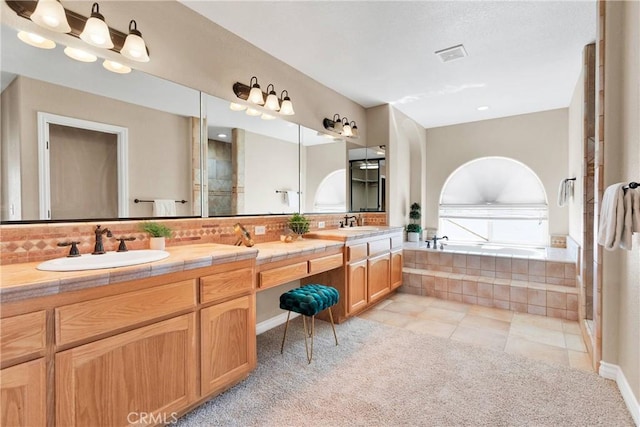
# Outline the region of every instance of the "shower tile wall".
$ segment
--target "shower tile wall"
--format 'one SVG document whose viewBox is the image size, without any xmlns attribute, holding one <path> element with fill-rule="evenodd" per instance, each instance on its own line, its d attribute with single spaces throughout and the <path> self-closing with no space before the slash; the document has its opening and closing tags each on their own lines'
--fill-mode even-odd
<svg viewBox="0 0 640 427">
<path fill-rule="evenodd" d="M 209 139 L 208 144 L 207 166 L 208 172 L 208 198 L 209 216 L 231 215 L 232 203 L 232 167 L 231 144 L 225 142 Z"/>
</svg>

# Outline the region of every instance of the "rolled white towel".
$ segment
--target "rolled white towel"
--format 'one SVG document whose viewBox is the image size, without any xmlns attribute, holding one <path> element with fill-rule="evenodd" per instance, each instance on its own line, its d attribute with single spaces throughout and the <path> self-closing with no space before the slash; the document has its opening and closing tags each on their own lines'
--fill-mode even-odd
<svg viewBox="0 0 640 427">
<path fill-rule="evenodd" d="M 602 245 L 607 250 L 611 251 L 617 249 L 622 241 L 625 218 L 623 183 L 618 183 L 610 186 L 606 189 L 602 200 L 600 212 L 598 236 L 598 244 Z"/>
</svg>

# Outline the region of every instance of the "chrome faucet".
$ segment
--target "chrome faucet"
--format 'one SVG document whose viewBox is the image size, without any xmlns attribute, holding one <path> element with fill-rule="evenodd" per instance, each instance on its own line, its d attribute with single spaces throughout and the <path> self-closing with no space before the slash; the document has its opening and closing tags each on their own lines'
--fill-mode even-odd
<svg viewBox="0 0 640 427">
<path fill-rule="evenodd" d="M 95 232 L 95 243 L 94 250 L 92 253 L 92 255 L 104 254 L 105 252 L 103 245 L 103 234 L 106 234 L 107 237 L 112 237 L 112 233 L 108 228 L 102 229 L 100 225 L 97 225 Z"/>
<path fill-rule="evenodd" d="M 448 240 L 448 236 L 436 237 L 438 236 L 434 235 L 432 240 L 433 242 L 433 249 L 437 249 L 437 241 L 440 240 L 444 239 Z"/>
</svg>

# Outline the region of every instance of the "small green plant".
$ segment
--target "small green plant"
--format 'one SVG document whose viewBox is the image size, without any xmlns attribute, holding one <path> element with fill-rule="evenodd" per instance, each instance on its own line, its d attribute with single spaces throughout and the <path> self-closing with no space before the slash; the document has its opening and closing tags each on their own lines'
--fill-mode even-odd
<svg viewBox="0 0 640 427">
<path fill-rule="evenodd" d="M 305 217 L 299 213 L 295 213 L 289 220 L 288 225 L 292 232 L 299 235 L 303 235 L 309 231 L 309 220 Z"/>
<path fill-rule="evenodd" d="M 149 233 L 151 237 L 162 237 L 169 238 L 172 234 L 172 230 L 166 225 L 155 222 L 145 222 L 140 224 L 141 231 Z"/>
<path fill-rule="evenodd" d="M 421 218 L 421 207 L 418 203 L 414 202 L 410 207 L 410 211 L 409 216 L 411 223 L 406 226 L 407 232 L 411 232 L 420 233 L 422 230 L 421 226 L 419 222 Z"/>
</svg>

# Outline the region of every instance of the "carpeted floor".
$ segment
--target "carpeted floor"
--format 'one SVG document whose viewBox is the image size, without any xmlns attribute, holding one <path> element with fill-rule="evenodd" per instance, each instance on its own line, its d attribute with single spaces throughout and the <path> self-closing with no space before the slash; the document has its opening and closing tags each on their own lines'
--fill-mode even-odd
<svg viewBox="0 0 640 427">
<path fill-rule="evenodd" d="M 258 336 L 258 367 L 248 379 L 180 419 L 178 426 L 485 426 L 630 426 L 634 425 L 614 382 L 603 379 L 596 374 L 548 364 L 405 330 L 354 317 L 337 328 L 340 345 L 335 347 L 330 327 L 326 322 L 316 322 L 317 332 L 313 362 L 308 366 L 305 354 L 301 320 L 297 317 L 290 326 L 284 355 L 279 354 L 283 325 Z"/>
</svg>

